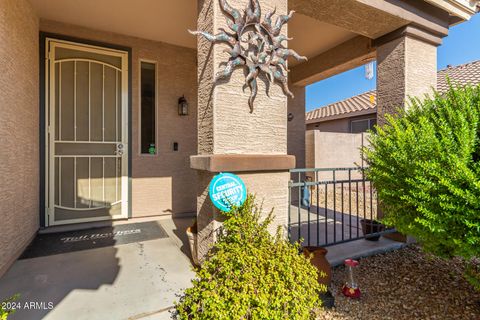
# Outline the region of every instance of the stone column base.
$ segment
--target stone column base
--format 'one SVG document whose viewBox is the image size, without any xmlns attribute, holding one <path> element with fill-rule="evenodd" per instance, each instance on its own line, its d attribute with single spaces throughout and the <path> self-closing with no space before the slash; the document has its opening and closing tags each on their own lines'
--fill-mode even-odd
<svg viewBox="0 0 480 320">
<path fill-rule="evenodd" d="M 286 155 L 209 155 L 205 156 L 191 156 L 191 167 L 198 170 L 197 205 L 197 220 L 198 230 L 197 251 L 200 261 L 203 261 L 216 240 L 218 231 L 226 217 L 213 206 L 208 194 L 208 187 L 211 180 L 218 172 L 229 172 L 237 174 L 244 182 L 247 188 L 247 192 L 255 195 L 258 204 L 266 216 L 273 208 L 275 218 L 270 228 L 270 232 L 275 233 L 279 225 L 286 228 L 288 219 L 288 183 L 290 176 L 288 169 L 295 167 L 295 157 Z"/>
</svg>

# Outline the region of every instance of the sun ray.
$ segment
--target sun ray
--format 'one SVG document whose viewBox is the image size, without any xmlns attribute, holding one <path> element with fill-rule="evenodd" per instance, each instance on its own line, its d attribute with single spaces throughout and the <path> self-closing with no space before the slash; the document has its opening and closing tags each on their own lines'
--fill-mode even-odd
<svg viewBox="0 0 480 320">
<path fill-rule="evenodd" d="M 245 63 L 242 58 L 239 57 L 229 61 L 228 62 L 225 68 L 217 73 L 215 79 L 215 81 L 217 81 L 221 79 L 229 77 L 233 72 L 236 67 Z"/>
<path fill-rule="evenodd" d="M 292 98 L 294 98 L 294 97 L 293 93 L 289 90 L 288 85 L 288 80 L 287 78 L 280 69 L 276 68 L 278 69 L 274 72 L 273 72 L 275 80 L 276 80 L 281 83 L 284 93 Z"/>
<path fill-rule="evenodd" d="M 257 23 L 260 21 L 261 15 L 261 9 L 258 0 L 250 0 L 249 4 L 246 11 L 247 15 L 247 19 L 246 23 Z"/>
<path fill-rule="evenodd" d="M 292 49 L 280 48 L 279 48 L 275 50 L 275 55 L 283 59 L 287 59 L 289 56 L 293 56 L 296 59 L 300 61 L 305 60 L 306 62 L 307 58 L 308 57 L 302 56 L 300 56 L 297 52 Z"/>
<path fill-rule="evenodd" d="M 211 42 L 226 42 L 233 46 L 237 43 L 237 40 L 233 37 L 229 35 L 225 32 L 223 31 L 215 35 L 213 35 L 207 32 L 201 31 L 194 31 L 188 30 L 188 32 L 194 35 L 201 35 Z"/>
<path fill-rule="evenodd" d="M 226 0 L 220 0 L 220 5 L 223 10 L 228 13 L 235 23 L 240 24 L 243 22 L 242 17 L 242 16 L 240 13 L 240 11 L 232 7 L 228 4 Z"/>
<path fill-rule="evenodd" d="M 276 8 L 266 13 L 262 22 L 261 8 L 259 0 L 249 0 L 246 9 L 241 11 L 230 6 L 226 0 L 219 0 L 220 7 L 225 14 L 227 25 L 234 33 L 227 32 L 223 29 L 219 29 L 220 32 L 214 35 L 203 31 L 188 31 L 193 34 L 202 36 L 212 43 L 226 42 L 230 47 L 222 50 L 230 55 L 225 67 L 216 74 L 215 81 L 230 77 L 236 67 L 243 66 L 249 69 L 244 83 L 250 87 L 250 95 L 248 101 L 250 112 L 253 112 L 254 102 L 258 92 L 258 75 L 263 72 L 271 83 L 277 82 L 282 88 L 285 95 L 294 98 L 288 87 L 288 80 L 286 75 L 289 71 L 287 65 L 287 60 L 290 56 L 300 61 L 308 59 L 282 44 L 292 39 L 281 33 L 282 28 L 290 19 L 295 11 L 291 11 L 286 15 L 278 15 L 273 26 L 272 19 L 276 12 Z"/>
<path fill-rule="evenodd" d="M 288 15 L 281 15 L 277 18 L 274 29 L 273 28 L 272 33 L 274 36 L 278 36 L 279 35 L 284 24 L 288 22 L 289 20 L 293 15 L 295 11 L 293 10 L 291 10 Z"/>
<path fill-rule="evenodd" d="M 264 26 L 268 25 L 271 30 L 272 26 L 272 22 L 271 18 L 276 12 L 276 6 L 273 11 L 267 12 L 267 14 L 265 16 L 263 24 Z"/>
</svg>

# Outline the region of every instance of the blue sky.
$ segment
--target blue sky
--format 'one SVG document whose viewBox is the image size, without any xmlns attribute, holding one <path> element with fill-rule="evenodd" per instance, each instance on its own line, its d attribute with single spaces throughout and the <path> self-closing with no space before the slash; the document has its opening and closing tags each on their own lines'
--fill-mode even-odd
<svg viewBox="0 0 480 320">
<path fill-rule="evenodd" d="M 375 77 L 371 80 L 366 80 L 363 66 L 310 85 L 306 89 L 306 110 L 308 111 L 330 103 L 342 100 L 375 88 Z M 453 66 L 480 59 L 480 14 L 478 14 L 469 21 L 450 28 L 449 36 L 443 39 L 443 43 L 438 49 L 438 69 L 442 69 L 449 65 Z"/>
</svg>

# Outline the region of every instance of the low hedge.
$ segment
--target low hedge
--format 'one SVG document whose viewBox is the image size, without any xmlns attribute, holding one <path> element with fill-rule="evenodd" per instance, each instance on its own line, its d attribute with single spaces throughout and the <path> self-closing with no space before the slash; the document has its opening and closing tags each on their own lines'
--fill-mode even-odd
<svg viewBox="0 0 480 320">
<path fill-rule="evenodd" d="M 254 198 L 249 195 L 244 205 L 229 212 L 218 240 L 210 252 L 206 260 L 196 274 L 192 288 L 186 289 L 179 303 L 176 304 L 177 318 L 184 319 L 313 319 L 315 310 L 320 307 L 319 294 L 327 289 L 317 283 L 317 271 L 303 255 L 299 253 L 299 246 L 288 242 L 279 230 L 275 236 L 267 232 L 273 218 L 271 212 L 266 219 L 261 220 L 261 209 L 254 204 Z"/>
<path fill-rule="evenodd" d="M 384 223 L 396 227 L 398 231 L 414 236 L 423 246 L 425 250 L 443 257 L 461 256 L 467 259 L 480 256 L 480 86 L 474 87 L 451 88 L 444 95 L 436 94 L 431 98 L 422 101 L 413 99 L 407 111 L 386 117 L 387 122 L 384 126 L 376 128 L 376 132 L 370 136 L 370 146 L 363 149 L 363 155 L 370 168 L 365 172 L 377 189 L 379 200 L 385 212 Z"/>
</svg>

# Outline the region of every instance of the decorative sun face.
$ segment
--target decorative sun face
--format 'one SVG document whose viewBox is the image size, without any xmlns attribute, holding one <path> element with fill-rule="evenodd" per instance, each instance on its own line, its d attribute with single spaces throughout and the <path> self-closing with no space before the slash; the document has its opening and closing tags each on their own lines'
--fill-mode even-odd
<svg viewBox="0 0 480 320">
<path fill-rule="evenodd" d="M 273 25 L 272 18 L 276 10 L 266 13 L 262 21 L 261 16 L 261 8 L 258 0 L 250 0 L 245 10 L 241 12 L 228 4 L 226 0 L 219 0 L 221 7 L 226 14 L 229 32 L 222 29 L 215 35 L 202 31 L 188 31 L 192 34 L 204 36 L 209 42 L 225 42 L 231 47 L 226 50 L 230 56 L 225 68 L 216 74 L 216 80 L 230 77 L 236 67 L 243 66 L 249 70 L 245 80 L 251 91 L 249 102 L 250 112 L 253 112 L 253 103 L 258 92 L 257 79 L 260 72 L 264 72 L 272 83 L 276 81 L 280 83 L 285 94 L 293 98 L 293 94 L 289 91 L 286 73 L 288 73 L 287 60 L 290 55 L 298 60 L 307 60 L 307 58 L 298 54 L 294 50 L 286 48 L 282 43 L 291 40 L 284 35 L 280 34 L 283 26 L 293 16 L 294 10 L 287 15 L 279 15 Z"/>
</svg>

